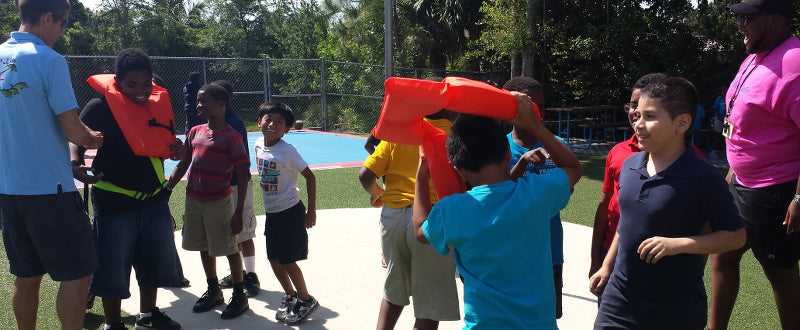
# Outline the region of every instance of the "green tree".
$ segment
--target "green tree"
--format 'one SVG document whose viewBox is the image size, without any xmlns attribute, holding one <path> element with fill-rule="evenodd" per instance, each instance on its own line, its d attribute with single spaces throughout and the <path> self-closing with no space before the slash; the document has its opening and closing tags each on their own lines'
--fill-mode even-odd
<svg viewBox="0 0 800 330">
<path fill-rule="evenodd" d="M 16 5 L 16 1 L 10 0 L 0 0 L 0 32 L 3 36 L 7 37 L 10 32 L 17 31 L 20 25 L 19 11 L 19 7 Z"/>
<path fill-rule="evenodd" d="M 59 39 L 54 47 L 55 50 L 63 54 L 72 55 L 92 55 L 95 51 L 95 40 L 92 29 L 89 28 L 93 13 L 88 9 L 78 0 L 70 0 L 70 4 L 69 23 L 66 29 L 63 37 Z"/>
</svg>

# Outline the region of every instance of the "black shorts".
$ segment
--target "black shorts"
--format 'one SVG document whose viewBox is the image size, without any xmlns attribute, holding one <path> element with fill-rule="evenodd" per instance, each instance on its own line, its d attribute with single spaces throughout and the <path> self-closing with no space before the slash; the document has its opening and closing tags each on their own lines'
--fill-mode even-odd
<svg viewBox="0 0 800 330">
<path fill-rule="evenodd" d="M 10 266 L 10 272 L 17 277 L 34 277 L 48 273 L 54 281 L 67 281 L 79 279 L 93 273 L 99 265 L 88 215 L 83 208 L 83 203 L 77 191 L 50 195 L 0 195 L 0 209 L 2 209 L 3 239 Z"/>
<path fill-rule="evenodd" d="M 797 180 L 761 188 L 747 188 L 737 183 L 734 176 L 729 187 L 740 214 L 743 218 L 747 234 L 747 241 L 755 257 L 762 265 L 780 268 L 791 268 L 796 267 L 800 258 L 800 233 L 786 234 L 786 225 L 782 225 L 788 208 L 796 192 Z"/>
<path fill-rule="evenodd" d="M 297 204 L 281 212 L 266 214 L 266 226 L 265 233 L 266 239 L 267 255 L 269 260 L 278 260 L 279 264 L 284 265 L 307 259 L 308 251 L 308 237 L 305 225 L 305 207 L 302 202 L 298 202 Z"/>
</svg>

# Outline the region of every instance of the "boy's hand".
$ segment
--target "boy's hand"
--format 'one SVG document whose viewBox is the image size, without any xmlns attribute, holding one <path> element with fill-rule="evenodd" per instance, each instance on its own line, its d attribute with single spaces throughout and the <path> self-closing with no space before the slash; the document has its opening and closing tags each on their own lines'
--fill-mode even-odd
<svg viewBox="0 0 800 330">
<path fill-rule="evenodd" d="M 640 255 L 640 259 L 648 263 L 654 264 L 664 257 L 679 254 L 676 238 L 669 238 L 656 236 L 647 239 L 641 243 L 637 250 Z"/>
<path fill-rule="evenodd" d="M 513 119 L 508 122 L 515 126 L 528 127 L 533 123 L 539 122 L 533 107 L 534 107 L 532 99 L 526 94 L 514 91 L 510 93 L 516 98 L 518 105 L 518 112 L 517 116 Z"/>
<path fill-rule="evenodd" d="M 373 207 L 378 208 L 382 207 L 383 206 L 382 195 L 384 193 L 384 189 L 376 185 L 376 188 L 369 192 L 370 194 L 370 203 Z"/>
<path fill-rule="evenodd" d="M 599 262 L 592 260 L 590 263 L 589 277 L 591 280 L 592 275 L 593 275 L 599 270 L 602 265 L 602 260 L 599 261 Z"/>
<path fill-rule="evenodd" d="M 308 229 L 313 228 L 316 224 L 316 215 L 315 211 L 311 210 L 313 211 L 308 211 L 305 216 L 305 228 Z"/>
<path fill-rule="evenodd" d="M 184 143 L 184 142 L 177 138 L 176 137 L 174 142 L 168 144 L 168 150 L 172 152 L 173 152 L 173 154 L 169 156 L 169 159 L 176 161 L 182 160 L 185 154 L 186 150 Z"/>
<path fill-rule="evenodd" d="M 540 147 L 527 152 L 521 156 L 520 161 L 524 161 L 528 164 L 533 164 L 537 166 L 544 166 L 546 159 L 550 158 L 550 154 L 543 148 Z"/>
<path fill-rule="evenodd" d="M 590 292 L 599 298 L 603 291 L 603 290 L 607 283 L 610 277 L 611 270 L 606 267 L 602 267 L 590 277 Z"/>
<path fill-rule="evenodd" d="M 236 210 L 231 218 L 230 227 L 231 231 L 231 235 L 235 235 L 239 234 L 242 230 L 243 226 L 243 214 L 242 210 Z"/>
<path fill-rule="evenodd" d="M 93 184 L 97 182 L 102 179 L 103 173 L 94 174 L 94 175 L 90 174 L 89 171 L 95 171 L 92 167 L 82 165 L 74 166 L 73 164 L 72 169 L 73 177 L 78 180 L 86 184 Z"/>
</svg>

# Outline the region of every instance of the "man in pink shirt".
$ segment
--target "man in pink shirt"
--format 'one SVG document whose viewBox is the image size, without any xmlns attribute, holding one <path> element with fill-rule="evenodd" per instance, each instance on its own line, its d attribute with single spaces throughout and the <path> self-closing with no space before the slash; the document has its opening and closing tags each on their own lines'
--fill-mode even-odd
<svg viewBox="0 0 800 330">
<path fill-rule="evenodd" d="M 790 33 L 792 9 L 791 0 L 745 0 L 741 3 L 728 6 L 729 10 L 735 14 L 738 28 L 744 35 L 744 43 L 748 54 L 733 80 L 726 97 L 728 119 L 724 123 L 722 132 L 726 139 L 730 189 L 740 213 L 745 221 L 748 244 L 741 249 L 712 256 L 712 296 L 710 329 L 726 329 L 738 293 L 739 283 L 739 263 L 745 251 L 750 247 L 772 286 L 783 329 L 800 329 L 800 278 L 798 270 L 800 255 L 800 188 L 797 183 L 800 172 L 800 99 L 800 40 Z"/>
</svg>

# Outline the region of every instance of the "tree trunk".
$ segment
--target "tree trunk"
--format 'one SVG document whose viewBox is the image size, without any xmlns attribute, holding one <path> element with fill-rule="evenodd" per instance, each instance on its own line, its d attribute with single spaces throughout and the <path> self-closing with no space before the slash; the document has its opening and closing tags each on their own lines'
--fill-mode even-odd
<svg viewBox="0 0 800 330">
<path fill-rule="evenodd" d="M 521 57 L 519 53 L 514 53 L 510 55 L 511 64 L 510 62 L 511 69 L 511 73 L 510 78 L 512 78 L 520 75 L 521 71 L 520 63 L 521 61 Z"/>
<path fill-rule="evenodd" d="M 540 17 L 539 8 L 541 8 L 541 0 L 527 0 L 525 25 L 529 32 L 530 44 L 529 48 L 523 51 L 522 60 L 522 75 L 526 76 L 533 77 L 534 73 L 534 64 L 538 49 L 537 44 L 537 19 Z"/>
<path fill-rule="evenodd" d="M 522 63 L 521 74 L 522 76 L 533 77 L 533 73 L 534 59 L 535 56 L 532 51 L 528 50 L 522 53 Z"/>
</svg>

